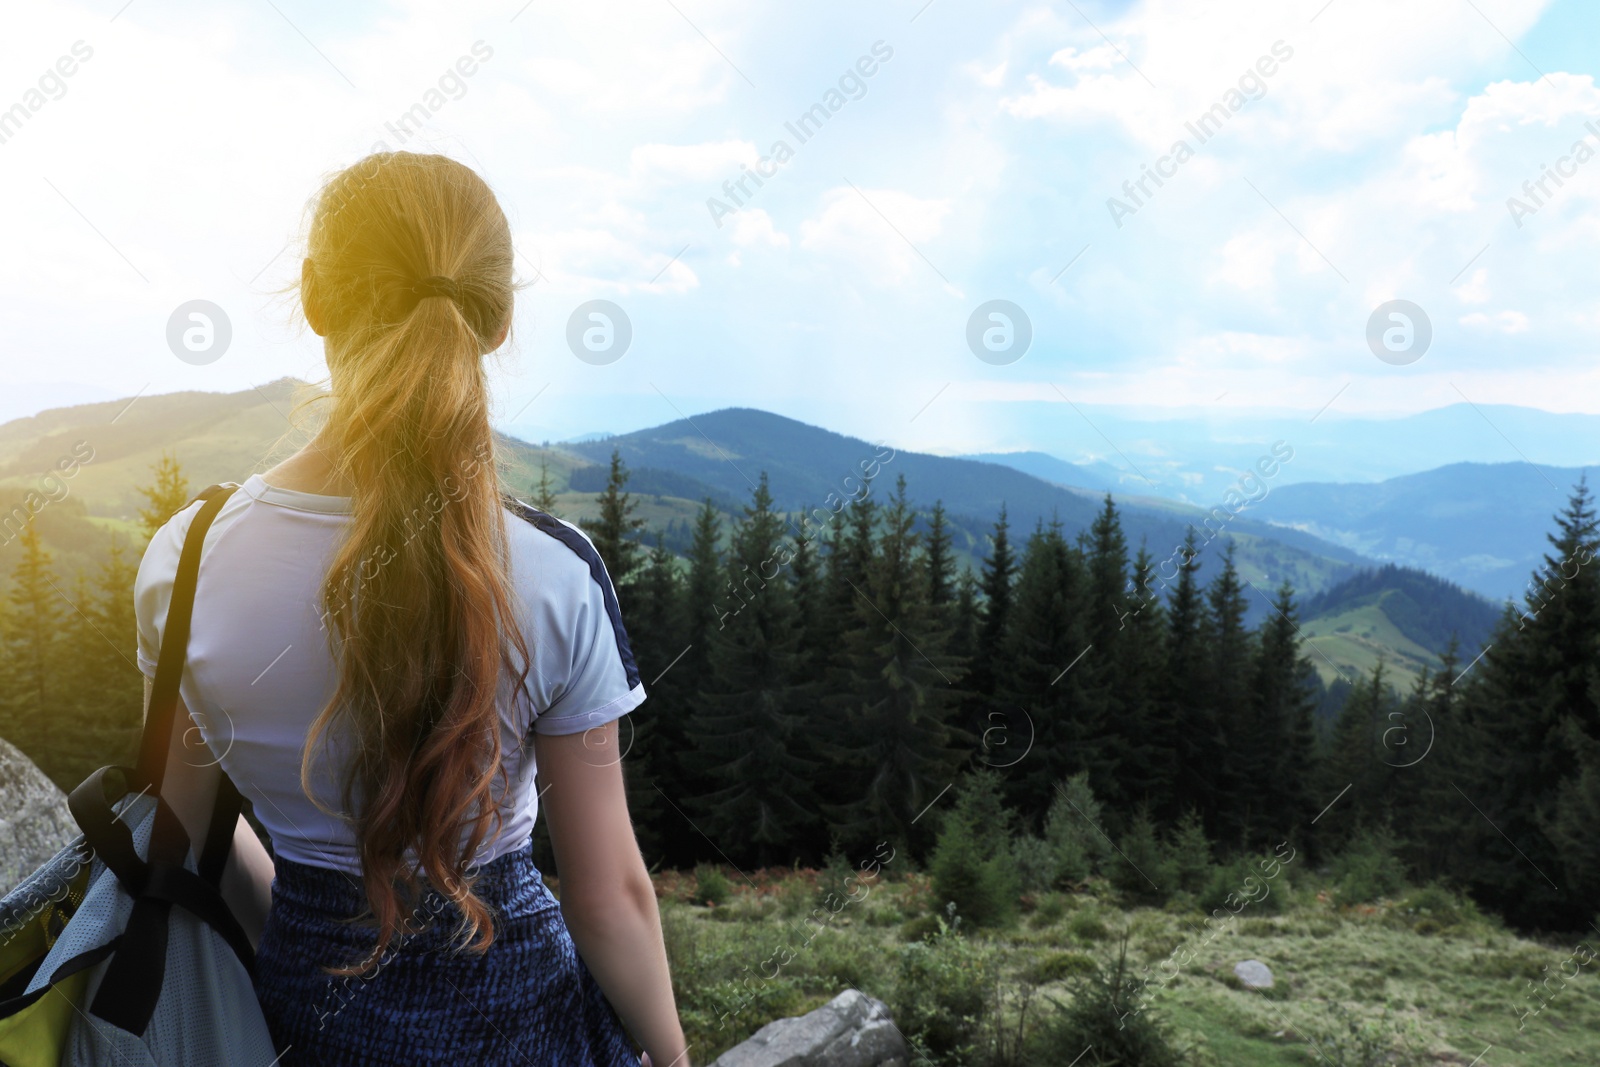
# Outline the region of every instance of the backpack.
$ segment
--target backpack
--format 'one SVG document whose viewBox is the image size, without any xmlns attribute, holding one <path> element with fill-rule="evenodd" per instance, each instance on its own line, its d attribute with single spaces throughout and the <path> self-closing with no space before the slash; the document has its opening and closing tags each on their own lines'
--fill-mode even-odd
<svg viewBox="0 0 1600 1067">
<path fill-rule="evenodd" d="M 232 781 L 223 773 L 206 839 L 194 851 L 182 825 L 160 794 L 184 667 L 202 544 L 212 520 L 238 485 L 211 486 L 196 498 L 204 502 L 187 533 L 178 565 L 136 767 L 102 767 L 71 792 L 68 807 L 83 833 L 0 901 L 0 1062 L 10 1067 L 59 1067 L 115 1063 L 138 1067 L 213 1064 L 267 1067 L 278 1057 L 253 989 L 254 951 L 218 888 L 243 801 Z"/>
</svg>

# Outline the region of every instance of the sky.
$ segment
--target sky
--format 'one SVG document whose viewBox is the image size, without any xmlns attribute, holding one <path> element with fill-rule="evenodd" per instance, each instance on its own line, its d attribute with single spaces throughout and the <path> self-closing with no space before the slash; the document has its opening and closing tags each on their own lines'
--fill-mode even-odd
<svg viewBox="0 0 1600 1067">
<path fill-rule="evenodd" d="M 442 152 L 473 166 L 494 186 L 512 222 L 522 282 L 512 345 L 492 364 L 498 422 L 532 440 L 636 429 L 723 406 L 756 406 L 866 438 L 944 453 L 1033 446 L 1077 461 L 1042 410 L 1079 429 L 1095 412 L 1248 421 L 1272 415 L 1393 416 L 1465 403 L 1600 414 L 1599 307 L 1594 252 L 1600 233 L 1600 5 L 1574 0 L 1107 0 L 754 4 L 704 0 L 316 4 L 306 0 L 100 0 L 17 7 L 0 45 L 0 192 L 8 254 L 0 262 L 5 418 L 64 403 L 185 389 L 243 390 L 285 375 L 320 377 L 320 342 L 301 325 L 288 286 L 298 274 L 308 203 L 328 176 L 376 148 Z M 231 337 L 215 359 L 178 358 L 192 300 L 220 308 Z"/>
</svg>

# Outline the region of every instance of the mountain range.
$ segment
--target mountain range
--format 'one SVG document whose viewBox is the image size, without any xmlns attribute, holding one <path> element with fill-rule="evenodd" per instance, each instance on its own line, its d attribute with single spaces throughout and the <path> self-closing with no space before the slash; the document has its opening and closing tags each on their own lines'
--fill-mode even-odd
<svg viewBox="0 0 1600 1067">
<path fill-rule="evenodd" d="M 1193 525 L 1202 540 L 1202 580 L 1215 573 L 1227 545 L 1248 585 L 1253 623 L 1265 617 L 1275 585 L 1288 580 L 1306 606 L 1303 628 L 1326 678 L 1367 670 L 1382 653 L 1402 680 L 1434 659 L 1446 643 L 1439 633 L 1416 626 L 1421 601 L 1459 621 L 1463 646 L 1474 654 L 1498 608 L 1441 580 L 1423 590 L 1416 575 L 1389 568 L 1376 591 L 1364 575 L 1384 560 L 1408 565 L 1498 597 L 1507 595 L 1539 555 L 1550 517 L 1581 470 L 1512 464 L 1460 464 L 1371 484 L 1278 483 L 1274 476 L 1259 477 L 1253 505 L 1206 510 L 1157 494 L 1131 492 L 1100 464 L 1074 465 L 1042 452 L 950 457 L 898 450 L 755 409 L 731 407 L 623 435 L 597 435 L 542 447 L 501 435 L 503 474 L 513 490 L 531 496 L 543 469 L 556 493 L 557 509 L 570 520 L 591 517 L 613 450 L 626 462 L 645 526 L 680 551 L 702 499 L 735 518 L 763 475 L 779 508 L 797 513 L 861 491 L 864 465 L 877 468 L 871 492 L 882 495 L 903 475 L 911 498 L 923 509 L 943 502 L 959 554 L 968 566 L 979 566 L 1002 507 L 1018 543 L 1039 526 L 1059 521 L 1070 538 L 1084 532 L 1112 492 L 1132 551 L 1143 545 L 1160 561 L 1173 553 Z M 47 500 L 34 521 L 64 574 L 94 566 L 109 532 L 133 536 L 142 499 L 136 490 L 163 454 L 176 456 L 194 488 L 264 469 L 306 440 L 316 409 L 296 410 L 303 384 L 283 380 L 234 394 L 182 393 L 135 397 L 55 409 L 0 424 L 0 509 L 9 514 L 32 491 Z M 89 454 L 69 478 L 49 475 L 62 456 Z M 0 549 L 0 575 L 9 573 L 18 549 L 9 534 Z M 1241 485 L 1237 475 L 1215 493 L 1218 504 Z"/>
</svg>

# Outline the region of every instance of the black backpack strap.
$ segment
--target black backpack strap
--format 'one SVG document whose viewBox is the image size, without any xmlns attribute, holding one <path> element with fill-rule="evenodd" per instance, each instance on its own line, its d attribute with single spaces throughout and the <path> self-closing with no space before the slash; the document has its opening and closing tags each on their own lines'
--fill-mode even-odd
<svg viewBox="0 0 1600 1067">
<path fill-rule="evenodd" d="M 185 665 L 201 552 L 206 532 L 225 502 L 238 489 L 236 484 L 210 486 L 197 497 L 203 504 L 189 526 L 175 575 L 160 647 L 157 669 L 142 733 L 137 768 L 142 783 L 159 793 L 163 777 Z"/>
<path fill-rule="evenodd" d="M 111 810 L 113 782 L 107 777 L 118 768 L 104 768 L 74 790 L 68 801 L 92 848 L 134 898 L 134 905 L 89 1012 L 133 1034 L 142 1035 L 154 1011 L 164 983 L 170 912 L 174 904 L 186 909 L 221 935 L 253 976 L 254 954 L 244 933 L 220 895 L 219 887 L 241 806 L 241 796 L 230 778 L 222 772 L 206 838 L 197 857 L 198 875 L 182 865 L 191 844 L 181 824 L 160 793 L 176 719 L 203 543 L 208 528 L 238 485 L 216 485 L 198 495 L 203 504 L 188 528 L 175 576 L 136 767 L 119 785 L 137 785 L 157 798 L 148 861 L 137 857 L 128 828 Z"/>
</svg>

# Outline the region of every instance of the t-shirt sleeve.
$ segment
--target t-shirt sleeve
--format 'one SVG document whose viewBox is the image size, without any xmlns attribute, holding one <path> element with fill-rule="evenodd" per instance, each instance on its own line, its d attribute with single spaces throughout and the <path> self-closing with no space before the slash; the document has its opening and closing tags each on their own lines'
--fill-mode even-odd
<svg viewBox="0 0 1600 1067">
<path fill-rule="evenodd" d="M 137 631 L 137 664 L 142 673 L 151 678 L 156 674 L 161 639 L 171 598 L 173 583 L 186 534 L 199 504 L 177 513 L 155 533 L 141 560 L 134 586 L 134 601 Z"/>
<path fill-rule="evenodd" d="M 533 732 L 547 735 L 574 734 L 614 721 L 639 706 L 645 697 L 613 587 L 597 554 L 585 560 L 589 573 L 581 575 L 581 593 L 575 595 L 570 627 L 559 637 L 560 659 L 566 667 L 565 679 L 552 688 L 552 701 L 534 721 Z M 582 553 L 586 556 L 594 552 L 585 539 Z"/>
</svg>

